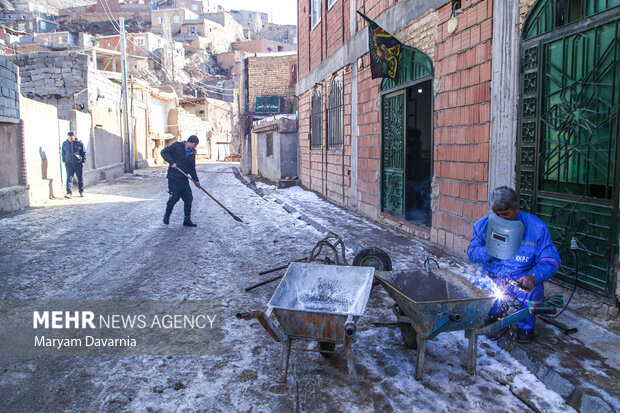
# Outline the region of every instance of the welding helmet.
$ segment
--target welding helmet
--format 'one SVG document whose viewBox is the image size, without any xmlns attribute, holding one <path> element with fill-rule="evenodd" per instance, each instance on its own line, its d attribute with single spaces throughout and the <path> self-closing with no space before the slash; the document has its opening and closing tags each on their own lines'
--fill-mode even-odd
<svg viewBox="0 0 620 413">
<path fill-rule="evenodd" d="M 512 221 L 501 218 L 494 213 L 490 213 L 488 219 L 488 224 L 486 242 L 486 247 L 490 256 L 500 259 L 511 259 L 516 255 L 521 245 L 524 230 L 524 226 L 522 222 L 518 220 Z"/>
</svg>

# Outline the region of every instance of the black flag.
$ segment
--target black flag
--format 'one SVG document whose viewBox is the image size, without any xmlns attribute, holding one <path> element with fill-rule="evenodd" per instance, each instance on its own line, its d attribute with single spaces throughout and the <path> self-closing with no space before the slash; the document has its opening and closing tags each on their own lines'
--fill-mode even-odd
<svg viewBox="0 0 620 413">
<path fill-rule="evenodd" d="M 367 21 L 369 28 L 369 49 L 371 57 L 371 66 L 372 78 L 383 77 L 387 77 L 392 79 L 396 78 L 401 51 L 402 43 L 389 33 L 384 30 L 373 21 L 359 11 L 356 11 Z"/>
</svg>

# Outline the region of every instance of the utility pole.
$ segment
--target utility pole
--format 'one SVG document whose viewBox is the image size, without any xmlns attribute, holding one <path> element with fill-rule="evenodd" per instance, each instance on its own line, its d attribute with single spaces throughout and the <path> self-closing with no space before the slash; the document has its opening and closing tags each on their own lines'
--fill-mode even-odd
<svg viewBox="0 0 620 413">
<path fill-rule="evenodd" d="M 125 172 L 133 172 L 133 160 L 132 139 L 129 124 L 128 102 L 127 85 L 126 62 L 126 42 L 124 21 L 124 17 L 120 17 L 120 30 L 121 52 L 121 64 L 122 86 L 122 114 L 125 139 Z"/>
</svg>

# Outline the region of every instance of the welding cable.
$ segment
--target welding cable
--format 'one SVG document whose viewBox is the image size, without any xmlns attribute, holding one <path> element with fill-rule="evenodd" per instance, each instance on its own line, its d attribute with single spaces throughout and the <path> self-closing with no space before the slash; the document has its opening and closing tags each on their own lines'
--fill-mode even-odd
<svg viewBox="0 0 620 413">
<path fill-rule="evenodd" d="M 575 258 L 575 280 L 571 294 L 566 304 L 559 313 L 553 316 L 547 316 L 547 318 L 554 319 L 561 315 L 567 308 L 572 299 L 577 288 L 578 279 L 579 271 L 579 260 L 578 256 L 577 251 L 576 249 L 571 248 L 571 252 L 572 251 Z"/>
<path fill-rule="evenodd" d="M 572 299 L 577 288 L 579 272 L 579 258 L 578 253 L 579 247 L 578 242 L 574 235 L 575 228 L 575 224 L 573 218 L 574 211 L 577 205 L 582 201 L 585 196 L 585 193 L 574 203 L 569 213 L 567 227 L 565 230 L 567 232 L 569 228 L 573 235 L 571 239 L 570 249 L 575 259 L 575 278 L 572 291 L 570 296 L 563 309 L 557 314 L 553 316 L 547 316 L 547 318 L 554 319 L 558 317 L 565 311 Z M 589 253 L 585 248 L 584 250 L 589 254 Z"/>
<path fill-rule="evenodd" d="M 564 303 L 563 296 L 562 294 L 551 294 L 553 295 L 546 296 L 543 301 L 544 305 L 546 306 L 550 306 L 558 308 L 562 307 Z"/>
</svg>

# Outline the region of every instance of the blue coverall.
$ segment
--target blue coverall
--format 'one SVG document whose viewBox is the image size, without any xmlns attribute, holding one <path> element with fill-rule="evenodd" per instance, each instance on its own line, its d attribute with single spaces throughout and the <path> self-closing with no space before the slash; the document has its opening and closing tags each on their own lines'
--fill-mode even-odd
<svg viewBox="0 0 620 413">
<path fill-rule="evenodd" d="M 177 170 L 170 166 L 176 162 L 178 168 L 187 174 L 191 176 L 194 181 L 199 181 L 196 171 L 195 166 L 196 151 L 194 149 L 190 150 L 185 150 L 185 142 L 176 142 L 164 148 L 161 152 L 162 158 L 170 165 L 167 173 L 169 193 L 170 195 L 167 203 L 166 214 L 170 215 L 175 205 L 179 199 L 183 199 L 184 205 L 184 213 L 187 218 L 191 215 L 191 209 L 193 198 L 192 192 L 187 177 Z"/>
<path fill-rule="evenodd" d="M 552 240 L 547 226 L 544 221 L 534 215 L 520 211 L 516 218 L 524 224 L 524 232 L 520 249 L 512 259 L 501 260 L 491 257 L 488 253 L 486 247 L 486 238 L 488 222 L 488 215 L 477 221 L 473 227 L 473 237 L 467 250 L 469 262 L 482 264 L 482 269 L 504 294 L 508 302 L 498 299 L 490 311 L 489 316 L 501 314 L 516 299 L 522 308 L 538 304 L 544 299 L 544 291 L 543 282 L 553 277 L 561 265 L 561 261 L 557 250 Z M 517 281 L 527 274 L 533 275 L 536 281 L 535 289 L 528 293 L 508 283 L 513 280 Z M 531 316 L 518 322 L 518 328 L 529 331 L 534 329 L 535 317 Z"/>
</svg>

